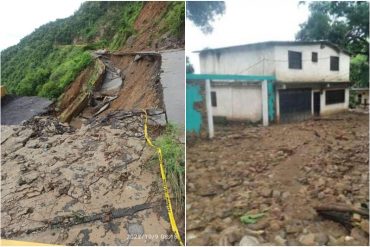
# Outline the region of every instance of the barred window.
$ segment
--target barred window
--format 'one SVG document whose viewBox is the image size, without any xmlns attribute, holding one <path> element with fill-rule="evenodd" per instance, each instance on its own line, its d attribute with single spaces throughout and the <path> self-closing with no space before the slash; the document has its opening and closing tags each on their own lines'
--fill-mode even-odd
<svg viewBox="0 0 370 247">
<path fill-rule="evenodd" d="M 302 69 L 302 54 L 301 52 L 289 51 L 288 50 L 288 54 L 289 68 L 292 69 Z"/>
<path fill-rule="evenodd" d="M 312 52 L 312 62 L 318 62 L 318 53 L 316 52 Z"/>
<path fill-rule="evenodd" d="M 331 56 L 330 59 L 330 70 L 333 71 L 339 71 L 339 57 L 335 56 Z"/>
<path fill-rule="evenodd" d="M 332 104 L 343 103 L 345 102 L 345 90 L 329 90 L 331 91 L 326 91 L 326 105 Z"/>
</svg>

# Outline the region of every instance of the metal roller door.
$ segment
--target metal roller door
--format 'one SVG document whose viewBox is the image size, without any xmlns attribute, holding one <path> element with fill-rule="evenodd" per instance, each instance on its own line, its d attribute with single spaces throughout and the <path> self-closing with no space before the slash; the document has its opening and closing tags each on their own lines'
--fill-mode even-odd
<svg viewBox="0 0 370 247">
<path fill-rule="evenodd" d="M 306 119 L 311 117 L 311 89 L 289 89 L 285 90 L 279 90 L 280 122 L 287 122 L 298 121 Z"/>
</svg>

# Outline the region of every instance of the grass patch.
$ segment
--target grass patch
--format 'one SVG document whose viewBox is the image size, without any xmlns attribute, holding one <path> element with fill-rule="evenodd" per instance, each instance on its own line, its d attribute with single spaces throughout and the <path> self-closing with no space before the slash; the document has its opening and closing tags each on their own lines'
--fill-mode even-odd
<svg viewBox="0 0 370 247">
<path fill-rule="evenodd" d="M 174 202 L 174 209 L 176 209 L 177 214 L 181 216 L 184 211 L 185 193 L 185 176 L 184 145 L 179 142 L 178 138 L 178 134 L 179 130 L 175 124 L 169 123 L 166 127 L 164 133 L 155 140 L 154 144 L 162 149 L 163 158 L 166 172 L 167 180 L 169 184 L 170 189 L 175 199 Z"/>
</svg>

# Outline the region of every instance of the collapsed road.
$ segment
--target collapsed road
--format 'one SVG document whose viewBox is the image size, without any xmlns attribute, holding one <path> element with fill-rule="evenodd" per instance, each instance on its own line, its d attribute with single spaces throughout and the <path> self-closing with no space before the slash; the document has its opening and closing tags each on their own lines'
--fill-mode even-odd
<svg viewBox="0 0 370 247">
<path fill-rule="evenodd" d="M 24 118 L 22 125 L 1 125 L 2 136 L 1 197 L 2 206 L 1 213 L 1 238 L 8 239 L 66 245 L 179 245 L 171 230 L 164 198 L 157 160 L 153 149 L 145 142 L 142 110 L 146 109 L 149 116 L 149 130 L 156 130 L 149 134 L 155 138 L 166 124 L 165 109 L 160 78 L 161 54 L 145 53 L 105 53 L 98 57 L 93 64 L 79 75 L 66 90 L 56 105 L 56 116 L 52 113 Z M 184 227 L 179 226 L 182 235 Z"/>
<path fill-rule="evenodd" d="M 348 112 L 328 117 L 296 123 L 276 125 L 265 128 L 260 126 L 230 125 L 223 126 L 217 125 L 215 137 L 211 140 L 199 140 L 187 146 L 187 245 L 194 245 L 365 245 L 369 245 L 369 224 L 368 217 L 369 183 L 368 153 L 369 147 L 369 114 Z"/>
</svg>

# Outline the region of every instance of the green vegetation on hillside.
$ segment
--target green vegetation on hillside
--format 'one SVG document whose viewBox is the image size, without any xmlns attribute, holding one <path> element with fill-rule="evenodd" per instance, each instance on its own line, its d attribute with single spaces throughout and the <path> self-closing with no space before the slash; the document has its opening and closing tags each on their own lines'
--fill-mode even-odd
<svg viewBox="0 0 370 247">
<path fill-rule="evenodd" d="M 2 51 L 1 58 L 1 74 L 2 80 L 1 84 L 6 85 L 9 92 L 18 95 L 37 95 L 51 98 L 57 98 L 63 91 L 92 60 L 88 51 L 90 49 L 98 49 L 104 47 L 112 49 L 117 49 L 121 47 L 129 36 L 131 36 L 134 32 L 133 24 L 143 6 L 143 2 L 85 2 L 71 17 L 54 21 L 40 27 L 32 33 L 21 40 L 20 43 Z"/>
<path fill-rule="evenodd" d="M 164 17 L 164 21 L 162 25 L 163 25 L 161 31 L 165 32 L 169 31 L 171 35 L 178 37 L 182 36 L 184 34 L 185 20 L 184 15 L 185 17 L 185 2 L 170 2 L 165 16 Z"/>
<path fill-rule="evenodd" d="M 6 85 L 9 93 L 20 95 L 37 95 L 53 99 L 57 98 L 78 75 L 86 67 L 93 61 L 89 51 L 104 48 L 111 50 L 118 50 L 123 47 L 129 37 L 134 37 L 139 33 L 145 32 L 148 30 L 135 30 L 134 24 L 144 6 L 145 2 L 85 2 L 72 16 L 48 23 L 38 28 L 32 33 L 21 40 L 17 45 L 7 48 L 1 52 L 1 84 Z M 150 36 L 149 44 L 155 39 L 159 39 L 162 34 L 167 33 L 178 38 L 184 35 L 184 24 L 185 2 L 166 2 L 167 6 L 166 11 L 152 20 L 160 29 L 154 36 Z"/>
</svg>

